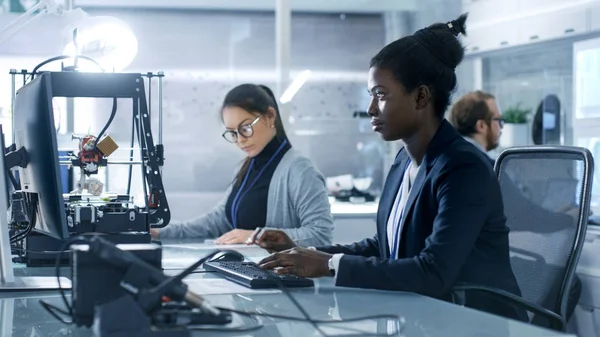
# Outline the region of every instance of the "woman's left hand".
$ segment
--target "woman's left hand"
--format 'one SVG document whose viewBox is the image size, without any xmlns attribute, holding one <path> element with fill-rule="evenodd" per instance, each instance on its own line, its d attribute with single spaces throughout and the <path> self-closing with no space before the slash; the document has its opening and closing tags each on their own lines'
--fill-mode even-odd
<svg viewBox="0 0 600 337">
<path fill-rule="evenodd" d="M 217 244 L 240 244 L 245 243 L 253 232 L 254 231 L 248 230 L 235 229 L 226 233 L 214 241 Z"/>
</svg>

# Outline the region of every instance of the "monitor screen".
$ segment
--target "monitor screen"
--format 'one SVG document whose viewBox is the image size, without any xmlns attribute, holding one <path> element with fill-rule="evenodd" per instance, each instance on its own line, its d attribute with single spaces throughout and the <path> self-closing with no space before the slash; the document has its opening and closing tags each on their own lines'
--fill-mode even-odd
<svg viewBox="0 0 600 337">
<path fill-rule="evenodd" d="M 66 238 L 68 235 L 64 202 L 62 194 L 62 184 L 59 163 L 56 133 L 53 112 L 51 83 L 50 72 L 39 75 L 33 80 L 21 88 L 16 94 L 13 113 L 15 141 L 17 149 L 24 147 L 27 153 L 28 163 L 26 168 L 19 168 L 19 175 L 22 191 L 34 195 L 37 205 L 35 230 L 57 238 Z"/>
</svg>

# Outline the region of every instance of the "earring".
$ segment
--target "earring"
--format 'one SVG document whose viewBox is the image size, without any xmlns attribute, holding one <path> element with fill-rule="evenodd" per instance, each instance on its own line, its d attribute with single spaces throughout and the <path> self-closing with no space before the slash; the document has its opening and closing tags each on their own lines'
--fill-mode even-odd
<svg viewBox="0 0 600 337">
<path fill-rule="evenodd" d="M 269 127 L 274 128 L 274 125 L 273 124 Z"/>
</svg>

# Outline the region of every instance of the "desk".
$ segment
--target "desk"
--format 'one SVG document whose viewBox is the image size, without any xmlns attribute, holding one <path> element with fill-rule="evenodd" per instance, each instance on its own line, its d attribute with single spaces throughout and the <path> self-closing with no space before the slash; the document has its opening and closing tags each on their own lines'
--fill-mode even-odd
<svg viewBox="0 0 600 337">
<path fill-rule="evenodd" d="M 343 202 L 337 201 L 333 198 L 329 198 L 331 208 L 331 212 L 335 219 L 344 219 L 348 218 L 353 219 L 376 219 L 377 212 L 378 208 L 378 201 L 372 202 L 359 203 Z"/>
<path fill-rule="evenodd" d="M 330 198 L 331 211 L 334 218 L 333 242 L 343 244 L 347 244 L 361 240 L 368 237 L 373 237 L 376 232 L 376 218 L 378 206 L 378 202 L 354 203 L 337 201 L 333 198 Z"/>
<path fill-rule="evenodd" d="M 297 300 L 314 319 L 331 320 L 342 318 L 349 319 L 369 315 L 398 314 L 405 322 L 402 336 L 478 337 L 483 336 L 495 337 L 516 336 L 520 337 L 555 336 L 570 336 L 484 313 L 414 294 L 399 292 L 369 291 L 334 287 L 330 278 L 316 280 L 316 288 L 291 290 Z M 59 306 L 61 300 L 56 293 L 33 294 L 13 293 L 0 293 L 0 333 L 1 337 L 32 336 L 92 336 L 88 329 L 78 329 L 63 325 L 50 316 L 39 304 L 39 298 Z M 241 294 L 207 295 L 206 299 L 215 305 L 247 311 L 255 311 L 297 317 L 302 317 L 300 313 L 283 293 L 268 293 L 266 294 Z M 309 323 L 283 321 L 263 318 L 264 328 L 252 332 L 242 333 L 228 333 L 237 336 L 318 336 Z M 199 258 L 212 249 L 209 245 L 185 243 L 181 246 L 165 243 L 164 250 L 165 268 L 177 268 L 171 264 L 177 260 L 191 260 Z M 343 323 L 344 329 L 351 328 L 368 333 L 374 333 L 378 327 L 385 326 L 385 322 L 364 321 L 357 323 Z M 197 273 L 189 276 L 190 288 L 194 288 L 193 284 L 202 280 L 220 278 L 214 273 Z M 266 254 L 256 247 L 241 247 L 240 252 L 248 255 L 250 259 L 257 259 Z M 349 332 L 336 325 L 322 328 L 330 334 Z M 197 336 L 222 336 L 226 333 L 198 332 Z M 235 317 L 233 324 L 245 323 L 248 319 Z M 50 273 L 50 269 L 38 268 L 36 274 Z"/>
</svg>

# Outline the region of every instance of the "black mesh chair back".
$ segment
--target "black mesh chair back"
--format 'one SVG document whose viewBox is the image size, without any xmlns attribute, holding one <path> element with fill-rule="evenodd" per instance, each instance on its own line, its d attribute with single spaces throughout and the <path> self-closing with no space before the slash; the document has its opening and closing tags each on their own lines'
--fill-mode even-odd
<svg viewBox="0 0 600 337">
<path fill-rule="evenodd" d="M 559 315 L 563 319 L 562 326 L 566 321 L 567 302 L 584 240 L 589 212 L 593 169 L 593 159 L 588 149 L 560 146 L 536 146 L 507 149 L 497 159 L 495 168 L 502 192 L 507 225 L 510 229 L 511 264 L 519 285 L 524 300 L 542 307 Z M 544 318 L 530 314 L 531 323 L 545 326 L 550 324 L 540 322 Z"/>
</svg>

